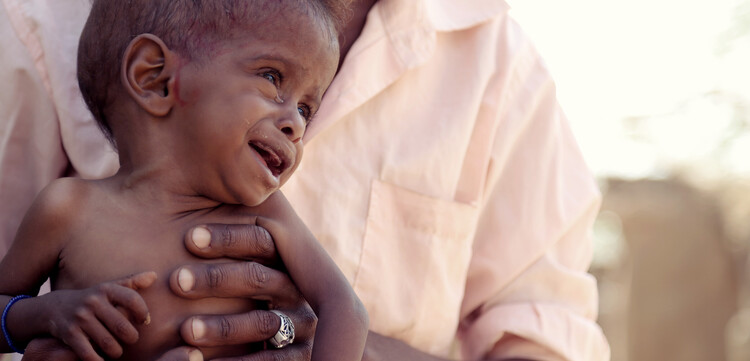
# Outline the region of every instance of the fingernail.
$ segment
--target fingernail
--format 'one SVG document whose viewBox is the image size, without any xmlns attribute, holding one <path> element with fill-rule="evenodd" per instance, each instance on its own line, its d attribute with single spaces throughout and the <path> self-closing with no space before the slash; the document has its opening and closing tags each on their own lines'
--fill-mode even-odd
<svg viewBox="0 0 750 361">
<path fill-rule="evenodd" d="M 195 283 L 195 279 L 193 275 L 190 271 L 183 267 L 178 273 L 178 284 L 180 288 L 184 292 L 188 292 L 192 290 Z"/>
<path fill-rule="evenodd" d="M 202 249 L 208 247 L 210 243 L 211 239 L 211 235 L 209 231 L 204 227 L 197 227 L 193 229 L 191 236 L 192 241 L 196 247 Z"/>
<path fill-rule="evenodd" d="M 150 313 L 148 313 L 145 322 L 144 320 L 144 325 L 149 325 L 151 322 L 151 318 Z"/>
<path fill-rule="evenodd" d="M 198 319 L 194 318 L 191 322 L 191 327 L 193 335 L 193 340 L 197 341 L 201 339 L 205 336 L 206 328 L 205 323 L 202 321 Z"/>
<path fill-rule="evenodd" d="M 191 350 L 188 355 L 189 357 L 189 361 L 203 361 L 204 359 L 202 353 L 198 350 L 197 350 L 193 349 L 195 350 Z"/>
</svg>

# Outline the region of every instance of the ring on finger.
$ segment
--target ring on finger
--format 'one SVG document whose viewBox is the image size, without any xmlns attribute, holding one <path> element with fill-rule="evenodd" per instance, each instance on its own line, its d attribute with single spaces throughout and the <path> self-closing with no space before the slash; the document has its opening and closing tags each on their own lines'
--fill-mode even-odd
<svg viewBox="0 0 750 361">
<path fill-rule="evenodd" d="M 269 339 L 270 343 L 277 348 L 282 348 L 292 343 L 293 343 L 295 335 L 294 326 L 293 322 L 288 316 L 281 312 L 276 310 L 270 310 L 280 318 L 280 325 L 279 329 L 274 336 Z"/>
</svg>

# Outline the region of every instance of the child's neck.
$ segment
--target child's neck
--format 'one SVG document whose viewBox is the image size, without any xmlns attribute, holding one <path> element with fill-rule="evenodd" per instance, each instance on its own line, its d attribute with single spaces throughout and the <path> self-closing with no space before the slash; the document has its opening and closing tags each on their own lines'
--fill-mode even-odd
<svg viewBox="0 0 750 361">
<path fill-rule="evenodd" d="M 180 177 L 175 175 L 175 171 L 165 167 L 161 167 L 157 164 L 152 164 L 152 167 L 120 168 L 116 174 L 108 179 L 111 186 L 118 194 L 159 213 L 171 216 L 178 216 L 193 212 L 208 210 L 219 207 L 222 203 L 204 196 L 192 189 L 189 183 Z"/>
<path fill-rule="evenodd" d="M 222 203 L 204 196 L 192 184 L 190 175 L 184 173 L 181 164 L 182 159 L 178 155 L 173 154 L 174 146 L 167 141 L 155 142 L 141 137 L 140 141 L 132 142 L 124 142 L 118 150 L 120 162 L 120 170 L 108 180 L 117 192 L 123 195 L 158 211 L 176 215 L 218 207 Z"/>
</svg>

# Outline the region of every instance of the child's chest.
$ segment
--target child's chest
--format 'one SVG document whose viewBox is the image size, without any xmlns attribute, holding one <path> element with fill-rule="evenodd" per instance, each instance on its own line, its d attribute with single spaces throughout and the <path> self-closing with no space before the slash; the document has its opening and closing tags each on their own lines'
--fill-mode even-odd
<svg viewBox="0 0 750 361">
<path fill-rule="evenodd" d="M 121 278 L 138 272 L 153 271 L 160 275 L 157 284 L 168 282 L 168 275 L 182 264 L 199 263 L 232 262 L 228 259 L 208 260 L 196 257 L 188 252 L 184 242 L 187 233 L 197 225 L 213 223 L 224 224 L 245 224 L 253 222 L 254 216 L 236 211 L 237 207 L 231 208 L 227 207 L 215 210 L 185 215 L 180 217 L 164 215 L 146 210 L 139 212 L 116 212 L 96 214 L 81 222 L 70 233 L 70 237 L 60 253 L 56 275 L 53 281 L 53 288 L 85 288 L 99 283 Z"/>
<path fill-rule="evenodd" d="M 161 276 L 167 274 L 180 265 L 200 261 L 186 250 L 183 240 L 187 225 L 164 222 L 159 228 L 152 225 L 136 224 L 126 229 L 111 226 L 102 221 L 91 225 L 88 231 L 79 233 L 66 244 L 60 255 L 57 276 L 53 283 L 53 287 L 64 288 L 85 288 L 102 282 L 114 280 L 137 272 L 152 271 L 157 272 L 160 281 L 165 281 Z"/>
<path fill-rule="evenodd" d="M 157 279 L 153 286 L 139 292 L 148 306 L 152 321 L 150 325 L 138 327 L 141 338 L 137 344 L 127 348 L 124 359 L 144 360 L 180 344 L 178 328 L 189 316 L 201 314 L 230 314 L 250 311 L 257 306 L 252 300 L 217 298 L 190 300 L 175 296 L 169 288 L 170 275 L 181 266 L 196 263 L 233 262 L 229 259 L 207 260 L 198 258 L 190 254 L 184 246 L 185 235 L 193 226 L 208 223 L 243 223 L 247 217 L 229 216 L 220 213 L 190 216 L 174 219 L 147 214 L 113 217 L 103 214 L 94 222 L 86 222 L 75 234 L 75 239 L 69 240 L 61 253 L 57 271 L 52 283 L 52 289 L 80 289 L 123 278 L 140 272 L 153 271 L 157 273 Z"/>
</svg>

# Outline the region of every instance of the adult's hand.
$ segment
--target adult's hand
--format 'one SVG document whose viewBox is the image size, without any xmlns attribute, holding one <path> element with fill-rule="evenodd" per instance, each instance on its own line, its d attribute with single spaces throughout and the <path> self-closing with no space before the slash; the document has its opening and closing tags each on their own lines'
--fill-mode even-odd
<svg viewBox="0 0 750 361">
<path fill-rule="evenodd" d="M 247 357 L 226 360 L 309 360 L 312 347 L 312 338 L 316 321 L 315 315 L 294 286 L 286 274 L 277 270 L 281 264 L 270 234 L 261 227 L 242 225 L 209 225 L 195 228 L 186 236 L 186 246 L 194 255 L 205 258 L 228 257 L 253 261 L 223 264 L 197 264 L 182 267 L 171 276 L 171 287 L 176 294 L 189 298 L 214 296 L 227 297 L 249 297 L 272 301 L 271 308 L 280 309 L 294 320 L 297 335 L 295 343 L 280 350 L 264 351 Z M 265 340 L 273 336 L 279 328 L 278 317 L 267 311 L 254 311 L 245 314 L 229 316 L 200 316 L 189 319 L 182 327 L 182 335 L 187 343 L 197 346 L 213 346 Z M 399 360 L 420 361 L 441 361 L 445 360 L 421 352 L 400 341 L 370 332 L 363 361 L 395 361 Z M 274 355 L 270 352 L 288 352 L 283 355 Z M 184 270 L 190 274 L 179 275 Z M 201 337 L 195 337 L 196 329 Z"/>
<path fill-rule="evenodd" d="M 27 346 L 22 361 L 43 361 L 47 360 L 66 361 L 77 361 L 78 359 L 75 353 L 59 340 L 54 338 L 41 338 L 37 339 L 33 339 Z"/>
<path fill-rule="evenodd" d="M 241 358 L 230 358 L 225 360 L 293 360 L 306 361 L 310 359 L 314 333 L 317 317 L 287 275 L 278 268 L 283 268 L 270 234 L 263 228 L 252 225 L 227 225 L 209 224 L 196 227 L 187 233 L 185 243 L 188 250 L 198 257 L 209 258 L 228 257 L 243 261 L 239 262 L 213 264 L 197 263 L 180 267 L 171 276 L 170 285 L 174 293 L 184 298 L 225 297 L 249 298 L 267 301 L 270 309 L 279 310 L 291 318 L 295 328 L 295 342 L 281 349 L 270 348 Z M 280 327 L 280 318 L 270 311 L 256 310 L 244 314 L 212 316 L 195 316 L 186 320 L 181 329 L 182 338 L 189 344 L 196 346 L 211 346 L 232 345 L 265 341 L 274 336 Z"/>
<path fill-rule="evenodd" d="M 289 278 L 283 271 L 283 265 L 276 251 L 272 237 L 265 229 L 254 225 L 231 225 L 209 224 L 197 227 L 188 232 L 185 240 L 186 248 L 196 256 L 204 258 L 217 258 L 226 257 L 239 260 L 233 263 L 184 265 L 171 275 L 170 285 L 174 293 L 185 298 L 224 297 L 242 297 L 268 301 L 269 308 L 281 311 L 292 319 L 295 329 L 295 342 L 281 349 L 270 348 L 242 358 L 231 358 L 225 360 L 286 360 L 309 361 L 317 317 Z M 215 316 L 194 316 L 185 321 L 181 328 L 182 337 L 189 344 L 196 346 L 210 346 L 233 345 L 266 341 L 275 335 L 280 326 L 280 318 L 270 311 L 256 310 L 243 314 Z M 28 346 L 23 361 L 47 360 L 77 360 L 75 354 L 61 342 L 55 339 L 35 339 Z M 195 348 L 179 347 L 162 356 L 158 361 L 191 361 L 202 360 L 200 353 Z"/>
<path fill-rule="evenodd" d="M 61 341 L 55 338 L 39 338 L 32 340 L 27 346 L 22 361 L 47 361 L 51 360 L 60 361 L 78 361 L 79 359 L 76 354 Z M 180 347 L 169 351 L 156 361 L 204 361 L 203 357 L 199 350 L 191 347 Z"/>
</svg>

